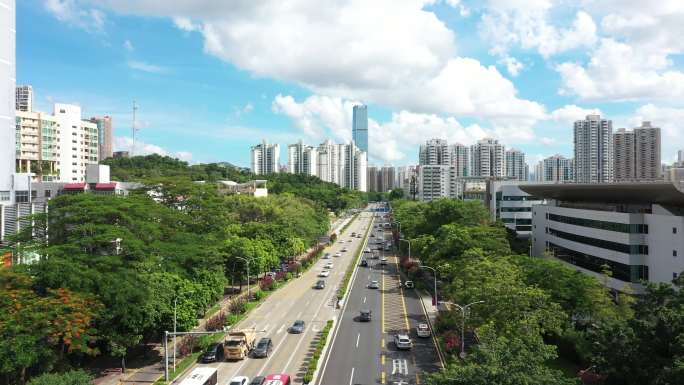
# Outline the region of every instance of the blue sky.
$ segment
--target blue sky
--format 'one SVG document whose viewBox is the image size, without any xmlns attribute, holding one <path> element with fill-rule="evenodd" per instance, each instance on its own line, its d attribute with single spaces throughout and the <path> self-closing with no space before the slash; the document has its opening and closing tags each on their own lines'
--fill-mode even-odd
<svg viewBox="0 0 684 385">
<path fill-rule="evenodd" d="M 34 85 L 37 109 L 50 112 L 52 102 L 79 103 L 87 115 L 111 114 L 115 120 L 116 148 L 125 150 L 130 147 L 133 99 L 138 102 L 139 151 L 164 153 L 194 162 L 225 161 L 248 167 L 250 146 L 264 139 L 286 146 L 300 139 L 313 146 L 326 138 L 342 142 L 351 138 L 351 106 L 360 101 L 369 105 L 371 164 L 415 164 L 418 144 L 434 136 L 469 145 L 487 135 L 528 153 L 528 164 L 555 153 L 572 156 L 572 121 L 597 110 L 614 122 L 614 128 L 635 126 L 646 119 L 663 128 L 663 161 L 671 161 L 676 149 L 684 147 L 684 41 L 684 4 L 677 0 L 661 1 L 656 5 L 634 0 L 584 0 L 575 2 L 546 0 L 494 0 L 473 2 L 454 0 L 350 0 L 330 2 L 311 0 L 272 1 L 154 0 L 25 0 L 17 3 L 17 82 Z"/>
</svg>

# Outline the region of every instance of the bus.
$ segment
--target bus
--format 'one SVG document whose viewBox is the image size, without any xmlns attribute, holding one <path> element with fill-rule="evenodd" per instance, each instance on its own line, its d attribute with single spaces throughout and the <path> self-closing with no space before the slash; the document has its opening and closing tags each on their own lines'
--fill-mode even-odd
<svg viewBox="0 0 684 385">
<path fill-rule="evenodd" d="M 266 376 L 265 380 L 262 385 L 290 385 L 290 376 L 286 374 L 271 374 L 267 376 Z"/>
<path fill-rule="evenodd" d="M 208 367 L 200 367 L 195 369 L 178 385 L 218 385 L 217 369 Z"/>
</svg>

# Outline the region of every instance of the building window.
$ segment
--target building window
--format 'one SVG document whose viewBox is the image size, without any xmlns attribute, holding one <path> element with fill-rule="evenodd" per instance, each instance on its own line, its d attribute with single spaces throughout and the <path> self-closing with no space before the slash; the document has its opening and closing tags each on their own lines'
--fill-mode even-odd
<svg viewBox="0 0 684 385">
<path fill-rule="evenodd" d="M 597 273 L 603 273 L 606 266 L 612 273 L 612 277 L 621 281 L 637 283 L 643 280 L 647 281 L 649 275 L 648 270 L 648 266 L 642 265 L 628 265 L 572 250 L 563 247 L 550 242 L 550 247 L 554 256 L 555 257 L 569 263 Z"/>
<path fill-rule="evenodd" d="M 38 192 L 37 190 L 32 190 L 31 192 L 31 196 L 32 200 L 37 198 Z"/>
<path fill-rule="evenodd" d="M 15 191 L 15 202 L 20 203 L 24 203 L 29 202 L 29 192 L 26 190 L 22 190 L 24 191 Z"/>
<path fill-rule="evenodd" d="M 0 191 L 0 201 L 9 201 L 11 196 L 10 195 L 10 191 Z"/>
<path fill-rule="evenodd" d="M 51 196 L 51 190 L 47 189 L 44 192 L 45 199 L 46 198 L 50 198 Z"/>
<path fill-rule="evenodd" d="M 579 226 L 599 229 L 617 232 L 640 234 L 648 234 L 648 225 L 644 224 L 631 224 L 611 222 L 589 219 L 565 216 L 554 214 L 548 214 L 547 219 L 556 222 Z"/>
<path fill-rule="evenodd" d="M 675 234 L 677 234 L 677 228 L 675 227 L 672 228 L 672 233 Z"/>
<path fill-rule="evenodd" d="M 677 257 L 677 250 L 673 250 L 672 253 L 673 257 Z"/>
<path fill-rule="evenodd" d="M 593 238 L 570 233 L 565 232 L 554 229 L 550 229 L 549 234 L 559 238 L 604 249 L 611 250 L 627 254 L 648 255 L 648 245 L 634 244 L 625 244 L 609 241 L 602 239 Z"/>
</svg>

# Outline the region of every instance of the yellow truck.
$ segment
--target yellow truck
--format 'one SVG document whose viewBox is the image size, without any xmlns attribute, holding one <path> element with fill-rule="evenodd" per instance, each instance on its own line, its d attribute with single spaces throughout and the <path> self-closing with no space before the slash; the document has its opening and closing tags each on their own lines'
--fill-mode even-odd
<svg viewBox="0 0 684 385">
<path fill-rule="evenodd" d="M 224 345 L 225 354 L 226 360 L 241 360 L 247 357 L 254 346 L 254 344 L 256 337 L 256 333 L 255 329 L 243 329 L 241 330 L 235 330 L 229 332 Z"/>
</svg>

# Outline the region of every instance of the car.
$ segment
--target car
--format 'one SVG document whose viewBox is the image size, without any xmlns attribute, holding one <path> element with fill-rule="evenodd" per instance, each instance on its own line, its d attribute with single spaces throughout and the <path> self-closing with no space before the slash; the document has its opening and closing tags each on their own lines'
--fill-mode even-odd
<svg viewBox="0 0 684 385">
<path fill-rule="evenodd" d="M 373 280 L 369 282 L 368 287 L 370 289 L 379 289 L 379 282 L 377 280 Z"/>
<path fill-rule="evenodd" d="M 372 233 L 371 232 L 370 237 L 374 237 L 376 236 Z"/>
<path fill-rule="evenodd" d="M 320 277 L 328 277 L 330 273 L 330 271 L 328 270 L 324 270 L 322 271 L 317 275 Z"/>
<path fill-rule="evenodd" d="M 290 328 L 288 329 L 289 333 L 295 334 L 299 334 L 303 333 L 305 326 L 305 322 L 302 320 L 296 320 Z"/>
<path fill-rule="evenodd" d="M 273 343 L 270 337 L 262 337 L 258 342 L 252 352 L 253 357 L 258 358 L 263 358 L 267 357 L 273 348 Z"/>
<path fill-rule="evenodd" d="M 325 269 L 332 269 L 334 266 L 332 262 L 330 262 L 326 263 L 323 267 Z"/>
<path fill-rule="evenodd" d="M 413 289 L 415 286 L 413 281 L 408 280 L 404 282 L 404 287 L 408 289 Z"/>
<path fill-rule="evenodd" d="M 201 360 L 204 363 L 218 362 L 223 361 L 224 357 L 224 348 L 222 343 L 214 343 L 209 345 L 203 354 Z"/>
<path fill-rule="evenodd" d="M 404 334 L 396 334 L 394 337 L 394 342 L 397 349 L 402 350 L 410 350 L 412 347 L 412 343 L 408 335 Z"/>
<path fill-rule="evenodd" d="M 352 243 L 353 241 L 354 240 L 350 239 L 349 238 L 348 243 Z"/>
<path fill-rule="evenodd" d="M 357 234 L 357 238 L 362 238 L 362 236 L 360 233 L 358 236 Z"/>
<path fill-rule="evenodd" d="M 326 259 L 330 259 L 331 253 L 327 252 L 323 255 L 323 257 L 321 258 Z"/>
<path fill-rule="evenodd" d="M 431 333 L 429 327 L 426 323 L 421 323 L 416 327 L 417 336 L 423 338 L 430 337 Z"/>
<path fill-rule="evenodd" d="M 341 252 L 343 252 L 343 253 L 348 251 L 348 250 L 346 247 L 342 249 Z"/>
<path fill-rule="evenodd" d="M 360 263 L 360 266 L 364 267 L 368 267 L 368 263 L 366 259 L 362 259 Z"/>
<path fill-rule="evenodd" d="M 265 276 L 270 276 L 268 277 L 274 278 L 276 277 L 276 273 L 271 271 L 265 273 Z"/>
<path fill-rule="evenodd" d="M 336 257 L 340 257 L 343 255 L 339 252 L 338 252 L 333 255 Z"/>
<path fill-rule="evenodd" d="M 352 237 L 356 236 L 356 232 L 352 232 L 351 235 Z"/>
<path fill-rule="evenodd" d="M 367 309 L 364 309 L 360 310 L 359 320 L 363 322 L 370 322 L 371 320 L 371 310 Z"/>
<path fill-rule="evenodd" d="M 372 252 L 370 248 L 368 247 L 366 248 L 365 248 L 364 252 L 369 253 L 371 253 Z"/>
<path fill-rule="evenodd" d="M 384 251 L 391 251 L 391 247 L 387 246 L 385 246 L 384 249 Z"/>
<path fill-rule="evenodd" d="M 263 385 L 265 378 L 264 376 L 255 376 L 249 384 L 250 385 Z"/>
<path fill-rule="evenodd" d="M 380 260 L 380 264 L 382 265 L 386 265 L 388 261 L 389 260 L 385 257 L 382 257 Z"/>
<path fill-rule="evenodd" d="M 325 281 L 323 280 L 318 280 L 314 286 L 315 289 L 321 290 L 325 288 Z"/>
<path fill-rule="evenodd" d="M 249 379 L 248 377 L 242 376 L 236 376 L 238 377 L 233 377 L 228 384 L 229 385 L 248 385 Z"/>
</svg>

